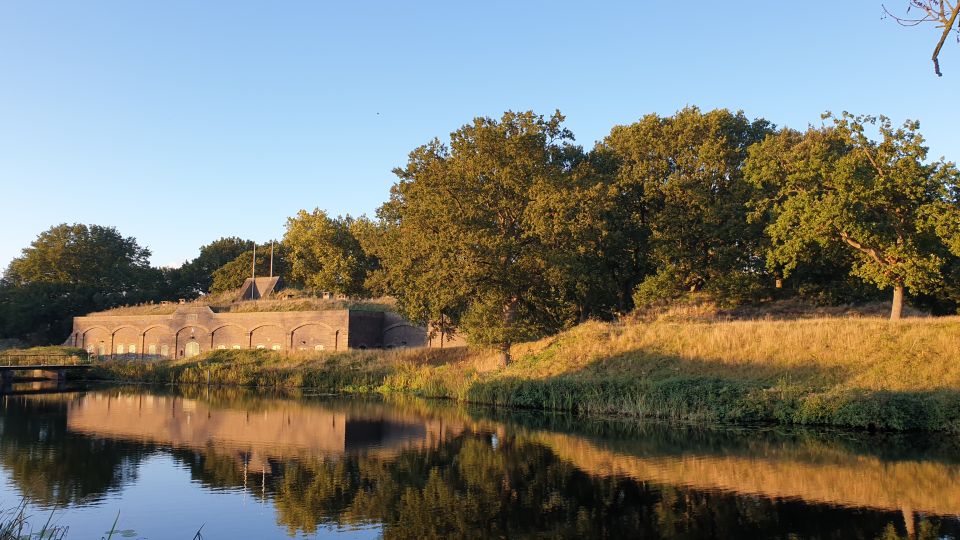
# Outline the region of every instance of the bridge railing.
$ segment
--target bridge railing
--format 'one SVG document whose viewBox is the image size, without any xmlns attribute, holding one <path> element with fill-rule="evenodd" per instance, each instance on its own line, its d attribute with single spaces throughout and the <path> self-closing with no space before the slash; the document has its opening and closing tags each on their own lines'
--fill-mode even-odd
<svg viewBox="0 0 960 540">
<path fill-rule="evenodd" d="M 87 354 L 75 353 L 46 353 L 40 352 L 36 353 L 26 352 L 0 352 L 0 366 L 25 366 L 48 365 L 85 365 L 92 362 Z"/>
</svg>

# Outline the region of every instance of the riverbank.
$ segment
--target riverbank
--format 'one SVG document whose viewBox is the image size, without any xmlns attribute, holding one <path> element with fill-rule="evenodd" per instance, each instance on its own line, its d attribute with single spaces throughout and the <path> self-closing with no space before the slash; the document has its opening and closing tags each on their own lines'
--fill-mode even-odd
<svg viewBox="0 0 960 540">
<path fill-rule="evenodd" d="M 156 362 L 110 361 L 98 365 L 94 375 L 112 381 L 188 384 L 229 384 L 275 388 L 306 388 L 323 392 L 394 392 L 496 405 L 705 422 L 774 422 L 786 424 L 827 425 L 872 429 L 960 431 L 960 317 L 912 319 L 893 324 L 881 318 L 706 322 L 589 322 L 550 338 L 512 348 L 514 363 L 498 370 L 494 354 L 466 349 L 381 351 L 357 351 L 284 356 L 268 351 L 222 350 L 189 360 Z"/>
</svg>

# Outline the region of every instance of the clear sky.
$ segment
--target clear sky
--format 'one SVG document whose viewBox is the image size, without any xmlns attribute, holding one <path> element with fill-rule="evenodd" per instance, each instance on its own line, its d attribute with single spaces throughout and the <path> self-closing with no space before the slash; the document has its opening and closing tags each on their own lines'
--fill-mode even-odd
<svg viewBox="0 0 960 540">
<path fill-rule="evenodd" d="M 471 2 L 169 1 L 159 2 L 105 1 L 57 2 L 13 0 L 0 4 L 0 263 L 4 267 L 43 230 L 63 221 L 111 225 L 153 250 L 154 265 L 174 265 L 196 256 L 199 246 L 224 235 L 266 240 L 282 237 L 286 218 L 302 208 L 323 208 L 334 214 L 370 214 L 387 198 L 394 167 L 405 163 L 407 152 L 437 136 L 443 138 L 475 116 L 498 116 L 505 110 L 563 111 L 580 144 L 590 147 L 614 125 L 629 123 L 650 112 L 670 114 L 688 104 L 707 109 L 726 107 L 796 128 L 819 122 L 825 109 L 918 119 L 934 155 L 960 159 L 960 46 L 951 39 L 941 57 L 944 78 L 934 76 L 929 57 L 936 39 L 934 28 L 903 28 L 882 17 L 881 0 L 627 2 L 491 1 Z M 907 0 L 887 0 L 888 6 L 901 8 Z"/>
</svg>

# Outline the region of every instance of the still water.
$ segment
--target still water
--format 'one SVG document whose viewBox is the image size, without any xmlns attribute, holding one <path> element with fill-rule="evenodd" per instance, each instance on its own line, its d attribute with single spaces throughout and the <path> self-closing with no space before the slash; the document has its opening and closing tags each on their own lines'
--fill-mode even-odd
<svg viewBox="0 0 960 540">
<path fill-rule="evenodd" d="M 117 538 L 191 539 L 199 529 L 203 538 L 641 538 L 960 538 L 960 440 L 955 436 L 868 434 L 814 430 L 698 428 L 464 407 L 444 402 L 359 399 L 302 395 L 272 396 L 234 389 L 122 387 L 3 396 L 0 411 L 0 508 L 11 508 L 26 499 L 30 515 L 69 527 L 67 538 L 103 538 L 119 514 Z"/>
</svg>

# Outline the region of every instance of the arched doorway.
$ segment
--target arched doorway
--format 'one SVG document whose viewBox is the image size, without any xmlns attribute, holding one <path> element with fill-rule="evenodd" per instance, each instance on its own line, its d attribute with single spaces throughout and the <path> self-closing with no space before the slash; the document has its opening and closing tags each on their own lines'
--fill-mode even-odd
<svg viewBox="0 0 960 540">
<path fill-rule="evenodd" d="M 196 356 L 200 354 L 200 346 L 198 342 L 191 340 L 185 344 L 184 354 L 185 358 L 190 358 Z"/>
</svg>

